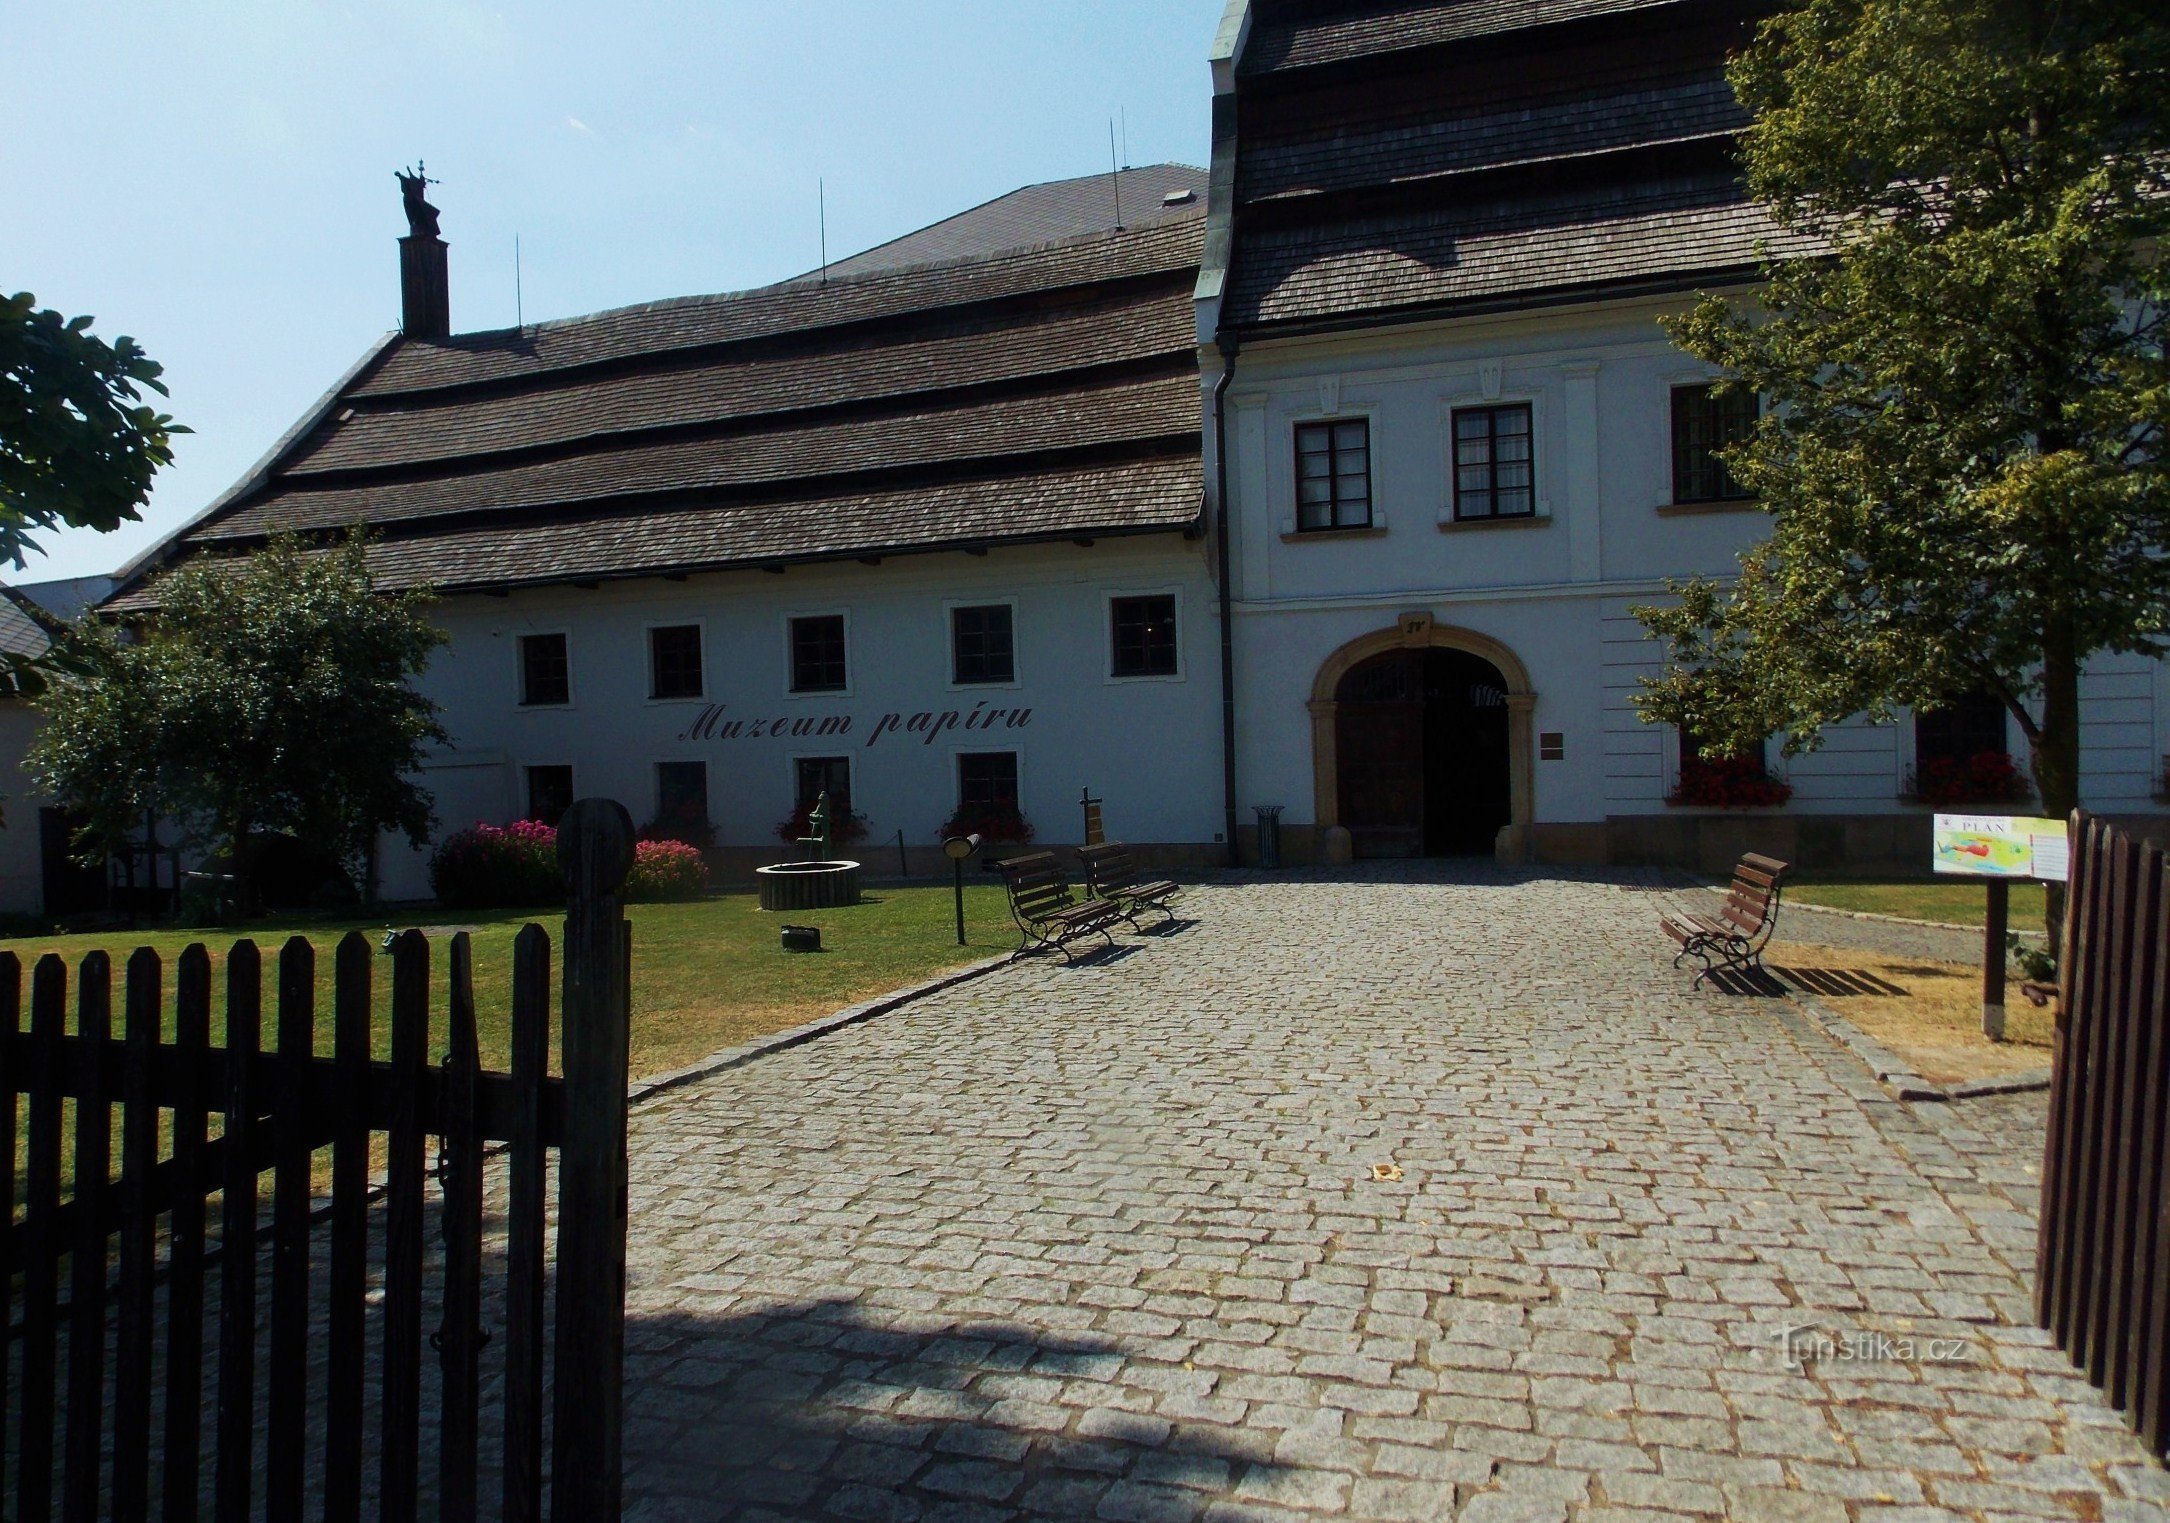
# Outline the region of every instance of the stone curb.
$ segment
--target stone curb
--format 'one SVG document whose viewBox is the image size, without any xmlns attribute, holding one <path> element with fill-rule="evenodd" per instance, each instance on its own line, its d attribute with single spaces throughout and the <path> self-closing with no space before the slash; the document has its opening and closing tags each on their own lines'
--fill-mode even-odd
<svg viewBox="0 0 2170 1523">
<path fill-rule="evenodd" d="M 924 998 L 984 976 L 1011 963 L 1011 955 L 1002 954 L 951 971 L 915 985 L 893 990 L 805 1023 L 712 1054 L 687 1066 L 650 1076 L 629 1086 L 628 1107 L 636 1108 L 694 1082 L 804 1044 L 886 1014 Z"/>
<path fill-rule="evenodd" d="M 1850 1050 L 1871 1069 L 1878 1081 L 1895 1100 L 1945 1102 L 2049 1089 L 2052 1071 L 2045 1069 L 1948 1085 L 1934 1084 L 1912 1071 L 1900 1057 L 1812 995 L 1788 986 L 1786 996 L 1834 1041 Z"/>
</svg>

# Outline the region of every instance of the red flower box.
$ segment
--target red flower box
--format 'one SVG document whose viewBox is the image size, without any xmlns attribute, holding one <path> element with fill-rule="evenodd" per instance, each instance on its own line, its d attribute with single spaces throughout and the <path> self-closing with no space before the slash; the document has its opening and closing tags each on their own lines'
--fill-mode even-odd
<svg viewBox="0 0 2170 1523">
<path fill-rule="evenodd" d="M 1907 796 L 1923 803 L 1938 806 L 2023 803 L 2035 797 L 2030 781 L 2013 758 L 2004 752 L 1984 751 L 1965 758 L 1935 758 L 1921 764 L 1908 780 Z"/>
<path fill-rule="evenodd" d="M 1737 757 L 1714 761 L 1692 756 L 1682 760 L 1679 782 L 1666 801 L 1670 805 L 1731 808 L 1772 807 L 1785 804 L 1793 794 L 1789 784 L 1770 775 L 1757 757 Z"/>
</svg>

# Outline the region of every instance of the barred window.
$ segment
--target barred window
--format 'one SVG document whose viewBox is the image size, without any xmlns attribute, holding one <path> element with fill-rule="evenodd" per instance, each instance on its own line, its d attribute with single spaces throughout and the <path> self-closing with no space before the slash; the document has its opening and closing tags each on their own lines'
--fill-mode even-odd
<svg viewBox="0 0 2170 1523">
<path fill-rule="evenodd" d="M 1720 396 L 1710 384 L 1674 387 L 1672 394 L 1673 500 L 1680 503 L 1744 500 L 1751 496 L 1734 478 L 1717 452 L 1745 440 L 1753 432 L 1760 411 L 1757 395 L 1735 387 Z"/>
</svg>

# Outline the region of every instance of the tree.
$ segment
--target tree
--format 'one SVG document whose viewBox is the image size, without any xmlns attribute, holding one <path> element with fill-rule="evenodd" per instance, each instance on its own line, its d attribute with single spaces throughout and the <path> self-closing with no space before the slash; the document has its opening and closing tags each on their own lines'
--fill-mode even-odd
<svg viewBox="0 0 2170 1523">
<path fill-rule="evenodd" d="M 142 388 L 166 395 L 161 368 L 125 335 L 109 345 L 89 331 L 93 319 L 38 309 L 33 295 L 0 296 L 0 558 L 20 570 L 37 543 L 33 535 L 62 525 L 110 531 L 140 515 L 155 471 L 172 461 L 171 437 L 190 431 L 142 401 Z M 44 658 L 0 653 L 0 690 L 29 694 L 65 656 L 58 646 Z"/>
<path fill-rule="evenodd" d="M 109 531 L 138 517 L 155 471 L 171 462 L 171 436 L 189 431 L 142 401 L 142 387 L 166 396 L 161 367 L 131 338 L 123 335 L 110 345 L 90 332 L 92 318 L 38 309 L 31 293 L 0 298 L 0 554 L 19 569 L 35 543 L 31 533 L 61 525 Z"/>
<path fill-rule="evenodd" d="M 227 850 L 245 884 L 260 834 L 281 831 L 321 847 L 359 875 L 378 832 L 392 830 L 425 845 L 432 825 L 430 796 L 411 780 L 430 744 L 447 740 L 433 705 L 411 686 L 444 636 L 426 619 L 426 593 L 379 594 L 372 586 L 363 539 L 312 551 L 291 537 L 276 538 L 244 561 L 196 559 L 163 576 L 155 586 L 159 612 L 136 633 L 136 643 L 100 635 L 91 674 L 55 683 L 43 703 L 50 720 L 27 762 L 49 790 L 92 814 L 94 827 L 80 844 L 94 856 L 109 844 L 98 833 L 149 808 L 184 822 L 199 842 Z"/>
<path fill-rule="evenodd" d="M 2170 382 L 2164 354 L 2170 190 L 2170 15 L 2157 6 L 2081 0 L 1812 0 L 1765 22 L 1728 77 L 1755 119 L 1742 140 L 1748 189 L 1784 230 L 1819 242 L 1821 256 L 1765 261 L 1765 285 L 1753 301 L 1708 297 L 1666 327 L 1676 341 L 1766 402 L 1754 434 L 1724 457 L 1773 518 L 1770 539 L 1743 559 L 1737 581 L 1675 584 L 1679 606 L 1638 611 L 1669 649 L 1668 669 L 1637 698 L 1644 718 L 1684 724 L 1716 755 L 1783 731 L 1788 755 L 1815 747 L 1825 726 L 1863 712 L 1877 721 L 1978 688 L 1997 695 L 2027 738 L 2043 812 L 2062 816 L 2078 803 L 2081 664 L 2099 651 L 2162 655 L 2170 622 L 2170 503 L 2164 477 Z M 2053 945 L 2063 899 L 2050 896 Z"/>
<path fill-rule="evenodd" d="M 66 674 L 53 684 L 40 683 L 34 691 L 45 699 L 46 720 L 23 763 L 82 817 L 74 844 L 84 861 L 98 863 L 123 851 L 148 819 L 163 813 L 170 785 L 164 774 L 161 698 L 166 689 L 158 663 L 164 647 L 128 641 L 113 627 L 87 621 L 70 631 Z"/>
</svg>

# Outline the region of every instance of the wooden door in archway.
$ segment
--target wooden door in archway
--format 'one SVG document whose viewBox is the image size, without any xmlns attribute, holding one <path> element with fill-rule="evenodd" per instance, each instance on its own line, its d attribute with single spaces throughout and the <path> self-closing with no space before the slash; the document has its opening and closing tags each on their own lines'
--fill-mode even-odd
<svg viewBox="0 0 2170 1523">
<path fill-rule="evenodd" d="M 1461 650 L 1430 648 L 1386 652 L 1350 669 L 1337 688 L 1335 713 L 1340 821 L 1350 832 L 1355 853 L 1361 857 L 1490 855 L 1498 830 L 1512 818 L 1507 687 L 1498 669 L 1481 657 Z"/>
<path fill-rule="evenodd" d="M 1343 678 L 1336 695 L 1336 729 L 1341 823 L 1350 831 L 1354 852 L 1361 857 L 1412 857 L 1424 853 L 1425 723 L 1423 651 L 1389 651 L 1360 664 Z"/>
</svg>

